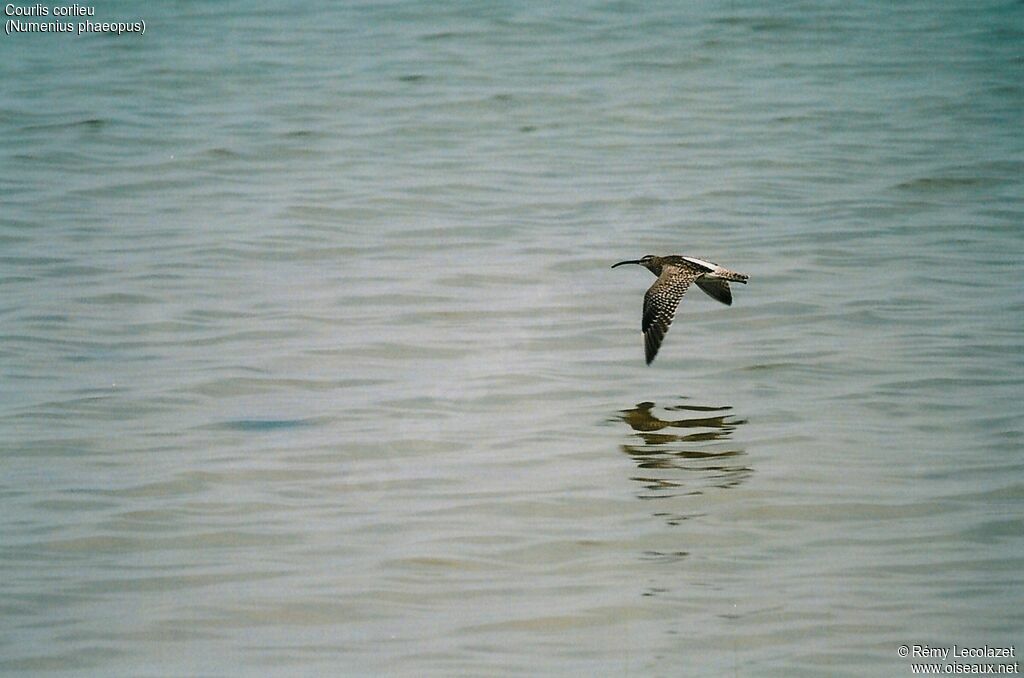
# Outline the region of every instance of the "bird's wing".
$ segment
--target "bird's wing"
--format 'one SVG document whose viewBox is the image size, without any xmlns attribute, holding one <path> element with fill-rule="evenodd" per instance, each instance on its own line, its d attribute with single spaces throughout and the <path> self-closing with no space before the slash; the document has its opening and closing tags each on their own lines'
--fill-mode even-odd
<svg viewBox="0 0 1024 678">
<path fill-rule="evenodd" d="M 702 276 L 695 279 L 695 284 L 707 294 L 716 300 L 726 305 L 732 305 L 732 296 L 730 287 L 727 281 L 718 279 Z"/>
<path fill-rule="evenodd" d="M 659 277 L 645 294 L 642 327 L 644 338 L 646 361 L 648 365 L 653 361 L 674 317 L 678 305 L 689 286 L 697 278 L 697 273 L 688 267 L 666 266 Z"/>
</svg>

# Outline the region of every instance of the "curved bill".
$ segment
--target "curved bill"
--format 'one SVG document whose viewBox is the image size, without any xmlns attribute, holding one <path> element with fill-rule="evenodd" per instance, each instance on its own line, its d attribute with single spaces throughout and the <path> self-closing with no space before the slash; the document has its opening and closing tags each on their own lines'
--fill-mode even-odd
<svg viewBox="0 0 1024 678">
<path fill-rule="evenodd" d="M 641 264 L 640 260 L 625 260 L 627 261 L 622 261 L 615 264 L 611 266 L 611 268 L 615 268 L 616 267 L 627 264 Z"/>
</svg>

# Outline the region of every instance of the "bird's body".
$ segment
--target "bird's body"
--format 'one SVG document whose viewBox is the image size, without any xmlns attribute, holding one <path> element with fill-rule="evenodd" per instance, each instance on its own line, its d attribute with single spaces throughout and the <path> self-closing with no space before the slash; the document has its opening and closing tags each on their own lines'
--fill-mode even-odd
<svg viewBox="0 0 1024 678">
<path fill-rule="evenodd" d="M 748 275 L 735 272 L 708 261 L 689 256 L 671 255 L 663 257 L 648 255 L 641 259 L 624 261 L 614 264 L 612 268 L 625 264 L 638 264 L 647 268 L 658 277 L 645 294 L 641 329 L 644 335 L 645 353 L 647 365 L 653 361 L 674 317 L 679 303 L 690 285 L 694 283 L 707 294 L 723 304 L 732 305 L 732 296 L 729 282 L 747 283 Z"/>
</svg>

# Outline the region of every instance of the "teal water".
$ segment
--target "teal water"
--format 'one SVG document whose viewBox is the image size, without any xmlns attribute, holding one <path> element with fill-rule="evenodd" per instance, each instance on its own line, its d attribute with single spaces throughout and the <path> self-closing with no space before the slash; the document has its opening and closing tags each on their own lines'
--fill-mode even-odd
<svg viewBox="0 0 1024 678">
<path fill-rule="evenodd" d="M 96 20 L 146 20 L 146 35 L 0 35 L 0 672 L 53 675 L 909 675 L 900 644 L 1020 646 L 1024 574 L 1024 326 L 1024 3 L 845 3 L 413 2 L 283 6 L 256 1 L 97 5 Z M 609 265 L 649 253 L 698 255 L 752 276 L 728 308 L 690 292 L 653 366 L 645 367 L 638 322 L 648 271 Z"/>
</svg>

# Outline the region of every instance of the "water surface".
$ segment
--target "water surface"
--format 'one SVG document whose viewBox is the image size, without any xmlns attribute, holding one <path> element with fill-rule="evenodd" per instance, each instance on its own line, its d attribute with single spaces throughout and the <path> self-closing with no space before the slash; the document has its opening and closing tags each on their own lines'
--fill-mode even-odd
<svg viewBox="0 0 1024 678">
<path fill-rule="evenodd" d="M 0 669 L 8 673 L 121 675 L 899 675 L 911 669 L 895 652 L 902 643 L 1020 645 L 1024 556 L 1022 416 L 1024 5 L 1008 0 L 966 4 L 724 3 L 383 3 L 288 7 L 256 2 L 97 6 L 98 20 L 146 19 L 145 36 L 4 36 L 0 43 L 0 582 Z M 727 309 L 695 290 L 687 297 L 654 365 L 645 367 L 638 322 L 649 272 L 610 264 L 645 254 L 695 254 L 751 275 Z"/>
</svg>

